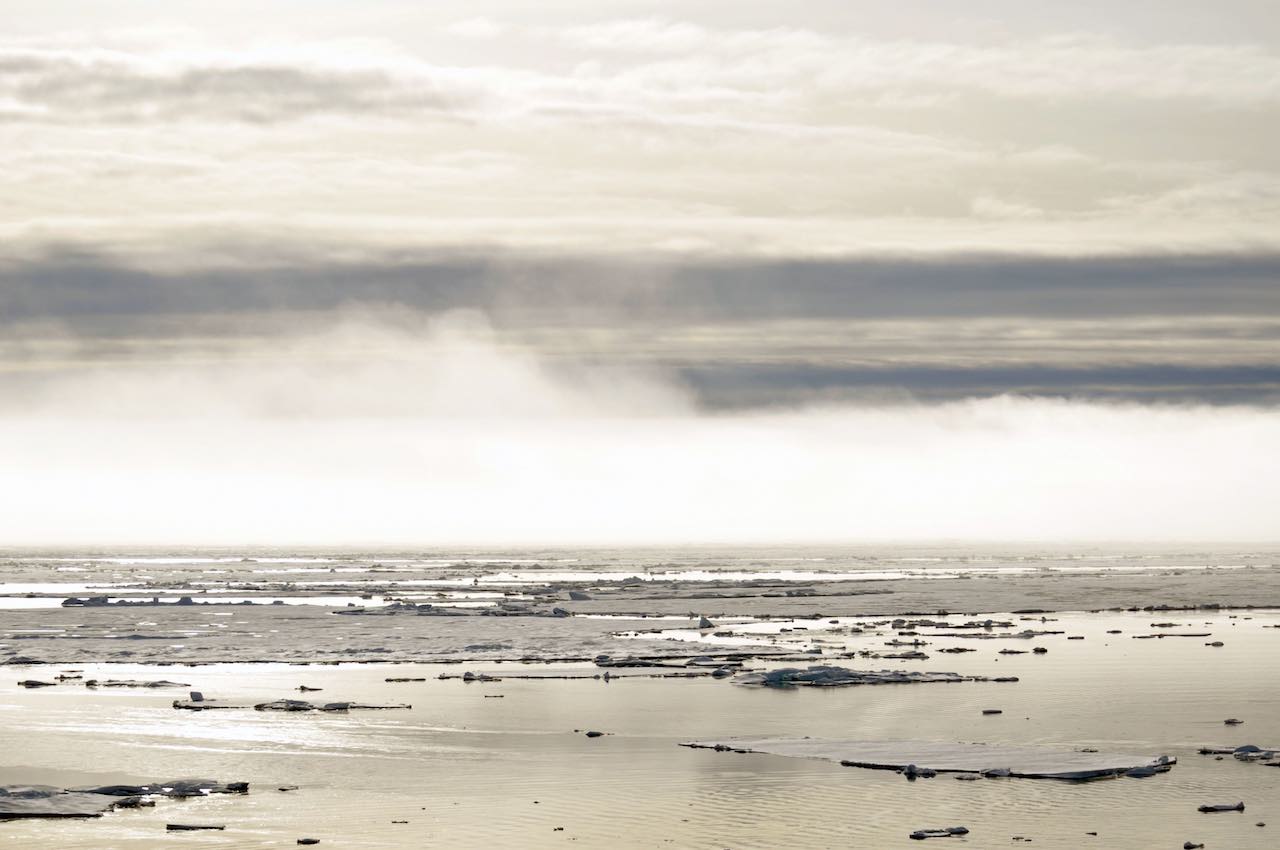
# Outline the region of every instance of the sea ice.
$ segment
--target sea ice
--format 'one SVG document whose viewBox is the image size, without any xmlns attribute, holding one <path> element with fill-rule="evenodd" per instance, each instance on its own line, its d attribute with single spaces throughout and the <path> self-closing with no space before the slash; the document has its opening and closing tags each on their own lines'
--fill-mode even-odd
<svg viewBox="0 0 1280 850">
<path fill-rule="evenodd" d="M 1156 772 L 1166 772 L 1177 762 L 1174 758 L 1109 753 L 1086 753 L 1078 751 L 998 744 L 897 741 L 855 741 L 778 738 L 746 739 L 727 739 L 683 743 L 687 747 L 837 761 L 843 766 L 902 771 L 913 765 L 917 773 L 924 770 L 996 776 L 1069 780 L 1088 780 L 1121 775 L 1138 768 L 1147 768 Z"/>
</svg>

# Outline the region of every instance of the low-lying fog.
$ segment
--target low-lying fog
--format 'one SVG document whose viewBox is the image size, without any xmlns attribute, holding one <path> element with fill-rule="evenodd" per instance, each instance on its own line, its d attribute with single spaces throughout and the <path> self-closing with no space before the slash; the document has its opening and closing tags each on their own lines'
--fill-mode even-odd
<svg viewBox="0 0 1280 850">
<path fill-rule="evenodd" d="M 506 345 L 475 315 L 448 315 L 418 323 L 349 319 L 290 338 L 244 346 L 234 358 L 178 365 L 100 364 L 91 371 L 46 372 L 0 410 L 0 541 L 7 545 L 229 545 L 252 544 L 370 545 L 829 542 L 857 540 L 1262 540 L 1276 537 L 1275 510 L 1280 503 L 1280 411 L 1264 408 L 1121 404 L 1004 396 L 938 404 L 840 403 L 789 409 L 709 411 L 671 377 L 588 362 L 567 363 Z"/>
</svg>

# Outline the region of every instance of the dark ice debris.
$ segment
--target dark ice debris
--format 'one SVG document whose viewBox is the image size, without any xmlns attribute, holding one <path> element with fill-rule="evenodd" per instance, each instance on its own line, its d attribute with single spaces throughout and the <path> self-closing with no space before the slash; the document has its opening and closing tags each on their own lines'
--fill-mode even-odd
<svg viewBox="0 0 1280 850">
<path fill-rule="evenodd" d="M 1124 772 L 1124 776 L 1130 778 L 1149 778 L 1155 776 L 1162 771 L 1156 767 L 1148 765 L 1143 765 L 1132 768 Z"/>
<path fill-rule="evenodd" d="M 1134 635 L 1134 639 L 1160 639 L 1168 637 L 1179 637 L 1198 638 L 1211 637 L 1212 633 L 1207 632 L 1203 633 L 1166 633 L 1143 635 Z"/>
<path fill-rule="evenodd" d="M 630 657 L 615 659 L 608 656 L 598 656 L 593 660 L 596 666 L 610 668 L 682 668 L 688 665 L 684 663 L 675 663 L 658 659 L 651 659 Z"/>
<path fill-rule="evenodd" d="M 923 829 L 914 831 L 908 836 L 914 840 L 922 840 L 930 838 L 941 838 L 968 835 L 969 831 L 966 827 L 959 826 L 957 827 L 952 827 L 933 829 Z"/>
<path fill-rule="evenodd" d="M 1205 804 L 1198 807 L 1198 812 L 1205 813 L 1230 812 L 1235 811 L 1244 812 L 1245 806 L 1243 802 L 1239 802 L 1236 804 Z"/>
<path fill-rule="evenodd" d="M 206 830 L 221 831 L 225 829 L 225 825 L 205 825 L 179 824 L 171 823 L 166 825 L 166 830 L 171 831 L 201 831 Z"/>
<path fill-rule="evenodd" d="M 1017 677 L 1004 677 L 995 679 L 979 676 L 966 676 L 952 672 L 895 670 L 861 671 L 835 666 L 819 665 L 806 668 L 781 668 L 765 672 L 749 673 L 738 676 L 734 681 L 739 684 L 772 687 L 806 686 L 825 687 L 864 685 L 1001 681 L 1017 681 Z"/>
<path fill-rule="evenodd" d="M 1236 747 L 1202 747 L 1197 751 L 1203 755 L 1231 755 L 1238 760 L 1245 761 L 1257 761 L 1273 759 L 1280 755 L 1280 748 L 1264 748 L 1249 744 Z"/>
<path fill-rule="evenodd" d="M 299 713 L 315 711 L 328 712 L 345 712 L 351 710 L 368 710 L 409 709 L 413 706 L 406 704 L 368 704 L 353 702 L 314 703 L 302 700 L 284 699 L 254 704 L 221 700 L 202 699 L 198 701 L 188 700 L 176 700 L 172 703 L 173 708 L 193 711 L 248 709 L 252 708 L 261 711 L 270 711 L 290 713 Z"/>
<path fill-rule="evenodd" d="M 0 787 L 0 820 L 27 818 L 50 818 L 95 817 L 116 807 L 121 802 L 118 798 L 95 794 L 68 791 L 48 786 L 34 785 L 30 786 L 12 785 Z"/>
<path fill-rule="evenodd" d="M 210 700 L 202 697 L 200 700 L 173 700 L 173 708 L 196 711 L 235 709 L 247 709 L 253 707 L 251 704 L 234 702 L 225 700 Z"/>
<path fill-rule="evenodd" d="M 1077 751 L 1062 751 L 1030 746 L 902 741 L 849 741 L 806 738 L 775 738 L 755 739 L 733 738 L 724 740 L 684 742 L 681 746 L 720 752 L 755 753 L 835 761 L 846 767 L 895 771 L 922 776 L 924 770 L 940 773 L 976 774 L 992 778 L 1021 778 L 1083 781 L 1120 776 L 1137 767 L 1150 767 L 1154 773 L 1168 772 L 1177 760 L 1163 755 L 1155 759 L 1134 754 L 1083 754 Z"/>
<path fill-rule="evenodd" d="M 908 779 L 913 781 L 918 778 L 933 778 L 937 776 L 937 771 L 929 768 L 922 768 L 912 763 L 907 765 L 898 771 Z"/>
<path fill-rule="evenodd" d="M 409 614 L 423 616 L 442 616 L 457 617 L 474 615 L 464 609 L 449 607 L 440 607 L 434 606 L 429 603 L 418 604 L 411 602 L 399 601 L 388 605 L 379 607 L 357 607 L 333 610 L 331 614 L 358 616 L 384 616 L 404 614 Z"/>
<path fill-rule="evenodd" d="M 191 684 L 166 681 L 103 680 L 90 679 L 84 682 L 85 686 L 91 688 L 103 687 L 108 688 L 151 688 L 190 687 Z"/>
<path fill-rule="evenodd" d="M 220 783 L 215 780 L 184 779 L 170 782 L 153 783 L 145 785 L 116 785 L 82 789 L 75 789 L 79 792 L 119 797 L 148 796 L 162 796 L 174 798 L 200 797 L 212 794 L 239 793 L 248 793 L 250 783 L 244 782 Z"/>
<path fill-rule="evenodd" d="M 381 705 L 350 702 L 335 702 L 319 704 L 301 700 L 284 699 L 253 705 L 254 709 L 260 711 L 276 711 L 290 713 L 315 711 L 332 712 L 344 712 L 350 710 L 410 709 L 412 705 L 402 704 Z"/>
</svg>

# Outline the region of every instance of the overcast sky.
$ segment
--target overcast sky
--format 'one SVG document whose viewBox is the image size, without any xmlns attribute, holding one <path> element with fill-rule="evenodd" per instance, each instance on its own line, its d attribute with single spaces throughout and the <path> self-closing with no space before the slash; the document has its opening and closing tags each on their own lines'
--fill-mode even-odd
<svg viewBox="0 0 1280 850">
<path fill-rule="evenodd" d="M 1123 433 L 1142 435 L 1141 422 L 1210 446 L 1249 433 L 1218 461 L 1222 492 L 1236 492 L 1247 467 L 1274 462 L 1280 383 L 1280 19 L 1273 0 L 1045 0 L 728 2 L 299 0 L 196 2 L 0 0 L 0 425 L 14 428 L 0 460 L 26 446 L 16 489 L 49 458 L 107 435 L 63 430 L 64 442 L 36 439 L 51 421 L 91 426 L 145 409 L 194 410 L 266 421 L 276 417 L 499 415 L 504 401 L 563 419 L 673 415 L 693 429 L 734 416 L 783 416 L 788 441 L 806 442 L 804 410 L 844 411 L 853 434 L 924 433 L 906 411 L 937 406 L 961 423 L 991 422 L 1056 455 L 1073 432 L 1040 431 L 1061 399 L 1104 457 L 1123 455 L 1104 407 L 1124 406 Z M 1226 502 L 1245 525 L 1196 527 L 1196 533 L 1259 536 L 1254 507 Z M 347 455 L 381 439 L 375 429 L 343 432 Z M 813 451 L 844 458 L 849 447 L 826 429 Z M 146 463 L 184 469 L 179 447 Z M 856 419 L 895 405 L 903 422 Z M 58 516 L 36 509 L 27 525 L 58 527 Z M 637 437 L 663 446 L 679 429 Z M 855 457 L 840 476 L 863 475 Z M 1030 396 L 1027 409 L 1000 398 Z"/>
<path fill-rule="evenodd" d="M 1275 400 L 1280 293 L 1280 18 L 1266 0 L 1056 3 L 1019 0 L 763 3 L 414 2 L 324 0 L 216 3 L 0 1 L 0 320 L 10 327 L 7 374 L 75 365 L 63 355 L 41 364 L 39 338 L 71 327 L 80 338 L 108 336 L 120 357 L 148 359 L 162 337 L 164 357 L 219 357 L 215 340 L 349 304 L 484 311 L 518 345 L 542 345 L 550 354 L 657 363 L 701 390 L 710 405 L 788 402 L 799 396 L 906 392 L 928 398 L 1010 391 L 1223 401 Z"/>
<path fill-rule="evenodd" d="M 796 3 L 466 2 L 304 0 L 204 3 L 5 1 L 0 56 L 4 233 L 10 253 L 69 242 L 190 259 L 216 262 L 231 240 L 242 251 L 381 252 L 428 246 L 505 246 L 543 250 L 704 252 L 735 257 L 991 251 L 1059 255 L 1275 250 L 1280 189 L 1280 61 L 1274 5 L 1261 0 L 1071 3 L 1009 0 L 956 3 L 837 0 Z"/>
</svg>

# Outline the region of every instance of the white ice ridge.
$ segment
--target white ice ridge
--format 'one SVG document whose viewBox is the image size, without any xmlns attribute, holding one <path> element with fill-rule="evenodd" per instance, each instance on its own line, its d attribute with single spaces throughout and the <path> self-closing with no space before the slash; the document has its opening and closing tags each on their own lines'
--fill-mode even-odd
<svg viewBox="0 0 1280 850">
<path fill-rule="evenodd" d="M 845 766 L 902 771 L 914 776 L 927 776 L 929 772 L 979 774 L 988 776 L 1075 780 L 1089 780 L 1129 774 L 1139 778 L 1168 770 L 1177 762 L 1175 758 L 1113 753 L 1088 752 L 1001 744 L 898 741 L 857 741 L 804 738 L 729 738 L 683 743 L 687 747 L 835 761 Z"/>
</svg>

